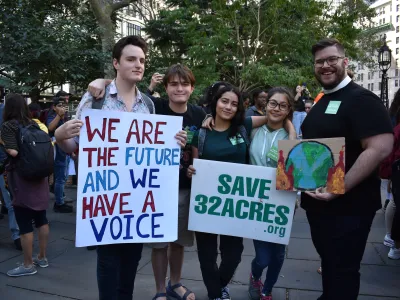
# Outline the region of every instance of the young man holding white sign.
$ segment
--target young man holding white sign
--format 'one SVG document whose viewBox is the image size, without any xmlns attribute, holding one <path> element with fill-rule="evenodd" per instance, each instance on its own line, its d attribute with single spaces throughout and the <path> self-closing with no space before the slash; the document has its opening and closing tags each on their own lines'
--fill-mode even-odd
<svg viewBox="0 0 400 300">
<path fill-rule="evenodd" d="M 136 83 L 142 80 L 144 70 L 145 56 L 147 49 L 147 44 L 142 38 L 135 36 L 127 36 L 118 41 L 114 47 L 113 52 L 113 65 L 116 72 L 116 77 L 106 89 L 101 109 L 103 110 L 127 112 L 148 114 L 154 112 L 154 107 L 144 97 L 136 87 Z M 97 276 L 100 300 L 127 300 L 132 298 L 135 277 L 143 246 L 143 243 L 127 243 L 123 244 L 102 245 L 97 248 L 98 259 L 97 264 Z M 72 120 L 59 127 L 55 134 L 58 145 L 65 151 L 69 153 L 75 151 L 78 147 L 79 142 L 78 137 L 83 123 L 80 119 L 82 114 L 83 109 L 92 108 L 96 100 L 87 92 L 83 97 L 77 110 L 76 116 L 76 120 Z M 176 136 L 179 145 L 185 146 L 186 142 L 186 132 L 180 131 Z"/>
<path fill-rule="evenodd" d="M 156 300 L 166 300 L 167 295 L 168 296 L 178 300 L 195 300 L 195 296 L 193 292 L 181 284 L 181 274 L 184 256 L 184 247 L 191 247 L 194 243 L 194 236 L 193 232 L 188 230 L 188 223 L 191 180 L 186 176 L 187 168 L 192 164 L 192 149 L 191 145 L 194 134 L 200 127 L 205 117 L 204 111 L 200 107 L 187 103 L 194 89 L 195 78 L 190 69 L 183 65 L 177 64 L 170 66 L 162 80 L 168 96 L 168 100 L 152 97 L 157 114 L 183 117 L 183 128 L 187 133 L 188 138 L 186 147 L 182 149 L 180 163 L 179 186 L 178 234 L 178 239 L 172 243 L 153 243 L 152 260 L 153 270 L 156 283 L 156 294 L 153 299 Z M 98 79 L 90 83 L 89 89 L 93 94 L 101 96 L 108 81 L 103 79 Z M 168 264 L 170 267 L 170 280 L 166 288 L 165 281 L 167 274 Z M 152 83 L 160 80 L 158 74 L 153 74 Z M 168 256 L 168 245 L 170 249 Z"/>
</svg>

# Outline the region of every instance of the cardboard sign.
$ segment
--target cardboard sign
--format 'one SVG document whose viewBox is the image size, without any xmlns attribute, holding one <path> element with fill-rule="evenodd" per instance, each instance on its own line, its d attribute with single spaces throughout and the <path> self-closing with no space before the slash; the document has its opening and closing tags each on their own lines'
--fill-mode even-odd
<svg viewBox="0 0 400 300">
<path fill-rule="evenodd" d="M 189 230 L 242 237 L 282 244 L 288 244 L 290 236 L 297 193 L 275 190 L 276 169 L 272 168 L 256 166 L 195 159 L 193 165 L 197 172 L 193 176 L 192 183 L 189 222 Z"/>
<path fill-rule="evenodd" d="M 162 116 L 113 111 L 93 110 L 85 110 L 82 115 L 83 126 L 80 133 L 79 158 L 79 167 L 76 232 L 76 247 L 84 246 L 121 243 L 166 242 L 175 241 L 177 237 L 178 207 L 178 192 L 180 157 L 180 147 L 174 137 L 182 127 L 182 117 Z"/>
<path fill-rule="evenodd" d="M 279 155 L 277 171 L 276 187 L 278 190 L 303 191 L 315 191 L 319 189 L 323 192 L 338 194 L 345 194 L 345 185 L 344 181 L 345 173 L 345 138 L 329 138 L 327 139 L 303 140 L 280 140 L 278 144 Z"/>
</svg>

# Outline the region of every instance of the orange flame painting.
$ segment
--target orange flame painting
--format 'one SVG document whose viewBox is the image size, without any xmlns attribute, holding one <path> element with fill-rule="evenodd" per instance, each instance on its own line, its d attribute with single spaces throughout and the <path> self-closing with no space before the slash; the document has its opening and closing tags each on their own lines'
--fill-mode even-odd
<svg viewBox="0 0 400 300">
<path fill-rule="evenodd" d="M 276 176 L 276 187 L 278 190 L 295 191 L 314 191 L 318 189 L 322 189 L 322 191 L 337 194 L 345 194 L 345 185 L 344 181 L 345 173 L 345 138 L 331 138 L 329 139 L 279 141 L 278 147 L 279 155 Z"/>
</svg>

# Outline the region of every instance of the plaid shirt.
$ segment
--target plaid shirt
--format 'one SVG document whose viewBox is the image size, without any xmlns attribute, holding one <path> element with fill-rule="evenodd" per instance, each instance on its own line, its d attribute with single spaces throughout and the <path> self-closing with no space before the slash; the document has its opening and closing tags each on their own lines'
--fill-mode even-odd
<svg viewBox="0 0 400 300">
<path fill-rule="evenodd" d="M 114 80 L 106 87 L 105 94 L 105 98 L 102 110 L 116 111 L 127 112 L 129 111 L 127 107 L 122 98 L 119 97 L 116 85 Z M 143 99 L 140 91 L 136 87 L 136 100 L 133 105 L 130 112 L 135 113 L 141 113 L 148 114 L 150 113 L 149 109 Z M 92 109 L 92 102 L 96 101 L 88 92 L 84 94 L 76 111 L 76 119 L 81 119 L 82 111 L 86 109 Z M 77 136 L 74 140 L 79 144 L 79 139 Z"/>
</svg>

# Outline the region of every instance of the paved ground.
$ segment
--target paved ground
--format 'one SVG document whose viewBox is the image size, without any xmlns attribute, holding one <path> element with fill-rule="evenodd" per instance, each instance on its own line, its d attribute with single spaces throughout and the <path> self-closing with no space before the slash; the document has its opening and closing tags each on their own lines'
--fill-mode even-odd
<svg viewBox="0 0 400 300">
<path fill-rule="evenodd" d="M 85 248 L 74 248 L 75 222 L 75 214 L 56 214 L 49 210 L 48 215 L 51 231 L 48 249 L 49 268 L 39 270 L 37 275 L 20 278 L 10 278 L 5 275 L 7 271 L 23 261 L 21 252 L 14 250 L 12 242 L 10 238 L 6 220 L 0 220 L 0 300 L 26 299 L 35 300 L 76 299 L 97 300 L 97 291 L 95 270 L 96 262 L 96 253 Z M 319 258 L 312 244 L 308 225 L 304 211 L 300 210 L 296 213 L 290 244 L 287 249 L 286 259 L 279 279 L 274 290 L 274 300 L 292 300 L 315 299 L 320 295 L 321 287 L 321 277 L 316 271 L 319 266 Z M 388 248 L 382 245 L 382 240 L 385 232 L 383 214 L 377 213 L 369 238 L 361 269 L 361 291 L 359 300 L 387 300 L 400 299 L 400 261 L 392 261 L 387 258 Z M 183 274 L 183 282 L 195 292 L 199 300 L 207 300 L 205 288 L 202 281 L 195 247 L 186 250 Z M 137 275 L 134 299 L 151 299 L 154 293 L 154 284 L 150 259 L 150 249 L 145 247 Z M 246 240 L 242 261 L 230 286 L 234 300 L 247 299 L 246 285 L 248 280 L 249 266 L 254 254 L 253 246 L 250 240 Z M 75 199 L 76 189 L 66 189 L 67 196 Z"/>
</svg>

